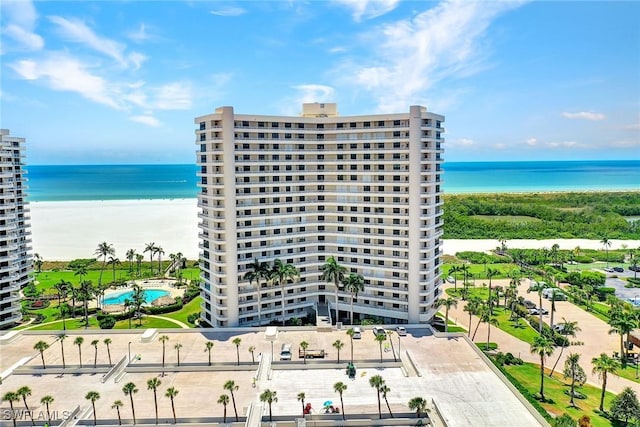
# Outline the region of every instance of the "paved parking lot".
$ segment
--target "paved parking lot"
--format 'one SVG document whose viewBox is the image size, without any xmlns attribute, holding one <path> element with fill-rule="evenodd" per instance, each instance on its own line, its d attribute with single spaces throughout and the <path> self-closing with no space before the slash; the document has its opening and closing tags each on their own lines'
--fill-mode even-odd
<svg viewBox="0 0 640 427">
<path fill-rule="evenodd" d="M 377 413 L 377 394 L 368 381 L 374 375 L 381 375 L 391 390 L 386 394 L 393 412 L 408 412 L 407 403 L 413 397 L 423 397 L 429 401 L 435 400 L 450 426 L 537 426 L 541 423 L 490 368 L 472 346 L 462 337 L 434 337 L 428 328 L 409 328 L 407 337 L 393 337 L 395 352 L 399 341 L 403 355 L 408 350 L 420 376 L 393 363 L 393 350 L 383 351 L 384 364 L 379 363 L 380 349 L 371 330 L 364 330 L 362 339 L 354 341 L 353 351 L 357 371 L 355 379 L 349 379 L 344 369 L 350 357 L 350 340 L 343 329 L 318 333 L 314 329 L 296 328 L 280 331 L 273 345 L 275 361 L 282 343 L 292 343 L 293 360 L 272 365 L 272 370 L 260 376 L 255 388 L 251 384 L 258 373 L 258 363 L 253 364 L 249 347 L 255 347 L 254 357 L 265 355 L 265 365 L 270 358 L 272 343 L 265 340 L 264 330 L 163 330 L 150 342 L 141 343 L 141 333 L 128 332 L 72 331 L 64 342 L 66 366 L 79 366 L 78 347 L 72 343 L 76 336 L 83 336 L 82 353 L 83 365 L 92 369 L 95 352 L 91 340 L 99 340 L 97 366 L 109 367 L 104 339 L 110 337 L 112 362 L 128 357 L 130 347 L 133 361 L 129 369 L 147 367 L 150 372 L 127 372 L 120 378 L 116 375 L 103 383 L 101 372 L 55 374 L 40 370 L 36 374 L 30 370 L 41 366 L 40 355 L 32 349 L 35 343 L 43 339 L 51 345 L 44 357 L 49 372 L 62 364 L 60 343 L 54 333 L 23 333 L 12 343 L 0 346 L 2 354 L 0 371 L 5 371 L 25 357 L 34 356 L 26 365 L 4 379 L 0 389 L 1 395 L 25 385 L 33 389 L 27 403 L 37 414 L 45 410 L 39 400 L 47 393 L 55 398 L 49 409 L 57 414 L 81 406 L 86 417 L 91 419 L 90 404 L 84 397 L 89 390 L 99 391 L 101 397 L 96 403 L 97 419 L 116 419 L 113 401 L 122 400 L 121 414 L 124 419 L 131 418 L 130 400 L 121 390 L 125 383 L 133 382 L 139 391 L 133 396 L 137 418 L 154 418 L 153 392 L 147 389 L 147 379 L 158 378 L 161 382 L 158 393 L 160 419 L 163 424 L 172 420 L 170 401 L 164 394 L 169 386 L 180 390 L 175 400 L 177 417 L 222 417 L 224 407 L 216 402 L 221 394 L 227 394 L 222 385 L 232 379 L 238 387 L 235 397 L 240 417 L 251 404 L 259 404 L 259 394 L 266 389 L 277 391 L 278 400 L 273 406 L 274 415 L 298 416 L 302 409 L 297 394 L 303 391 L 317 413 L 327 400 L 338 406 L 341 399 L 332 387 L 339 381 L 345 382 L 344 403 L 346 413 Z M 298 344 L 307 340 L 310 349 L 324 349 L 328 355 L 323 362 L 309 360 L 305 366 L 298 357 Z M 212 358 L 215 370 L 207 368 L 206 341 L 213 341 Z M 167 334 L 164 376 L 161 368 L 162 344 L 157 338 Z M 194 372 L 176 372 L 177 357 L 176 344 L 181 344 L 180 361 L 183 369 L 194 369 Z M 331 344 L 337 340 L 344 342 L 337 365 L 338 352 Z M 231 341 L 236 337 L 242 339 L 239 348 Z M 233 408 L 230 404 L 227 416 L 233 416 Z M 287 363 L 288 369 L 280 369 L 281 363 Z M 235 367 L 239 353 L 241 366 Z M 405 354 L 404 365 L 410 363 Z"/>
</svg>

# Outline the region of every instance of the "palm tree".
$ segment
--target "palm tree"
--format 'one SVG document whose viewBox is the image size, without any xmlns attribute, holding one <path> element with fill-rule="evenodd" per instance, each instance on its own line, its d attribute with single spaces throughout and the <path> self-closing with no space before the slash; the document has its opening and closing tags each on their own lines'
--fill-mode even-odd
<svg viewBox="0 0 640 427">
<path fill-rule="evenodd" d="M 580 355 L 577 353 L 570 353 L 567 358 L 565 362 L 565 378 L 570 375 L 571 378 L 570 393 L 570 404 L 572 407 L 576 407 L 574 400 L 575 392 L 575 385 L 580 373 L 584 374 L 584 372 L 580 366 L 579 361 Z"/>
<path fill-rule="evenodd" d="M 460 268 L 460 266 L 456 265 L 452 265 L 449 270 L 448 273 L 449 276 L 453 277 L 454 281 L 454 291 L 457 291 L 457 273 L 461 271 Z"/>
<path fill-rule="evenodd" d="M 387 399 L 387 395 L 390 391 L 390 389 L 385 383 L 381 388 L 381 392 L 384 399 L 390 415 L 393 419 L 393 414 L 390 407 L 389 403 Z"/>
<path fill-rule="evenodd" d="M 139 326 L 143 325 L 142 324 L 142 318 L 141 307 L 145 302 L 145 294 L 143 288 L 137 284 L 134 284 L 132 287 L 133 294 L 132 295 L 132 303 L 135 308 L 136 312 L 139 322 Z"/>
<path fill-rule="evenodd" d="M 174 402 L 174 398 L 178 395 L 179 391 L 174 387 L 170 387 L 166 389 L 165 395 L 166 397 L 170 398 L 171 402 L 172 411 L 174 422 L 175 425 L 177 423 L 175 409 Z"/>
<path fill-rule="evenodd" d="M 468 300 L 463 310 L 468 313 L 469 317 L 468 336 L 471 336 L 470 332 L 472 327 L 472 315 L 477 315 L 482 302 L 479 297 L 473 297 L 469 300 Z"/>
<path fill-rule="evenodd" d="M 211 350 L 214 346 L 214 342 L 210 341 L 207 341 L 205 345 L 205 352 L 208 352 L 208 366 L 211 366 Z"/>
<path fill-rule="evenodd" d="M 144 256 L 140 254 L 136 254 L 135 256 L 137 268 L 137 275 L 140 276 L 141 274 L 141 265 L 144 258 Z"/>
<path fill-rule="evenodd" d="M 577 321 L 569 321 L 563 317 L 562 332 L 565 336 L 570 336 L 575 338 L 577 332 L 581 331 Z M 554 364 L 552 369 L 548 377 L 552 377 L 556 367 L 564 351 L 565 345 L 561 345 L 561 350 L 555 363 Z"/>
<path fill-rule="evenodd" d="M 58 306 L 63 323 L 63 330 L 66 330 L 65 311 L 62 305 L 62 301 L 63 295 L 66 299 L 66 295 L 72 284 L 62 279 L 53 286 L 57 291 L 58 301 Z"/>
<path fill-rule="evenodd" d="M 343 420 L 345 420 L 345 416 L 343 398 L 343 392 L 347 390 L 347 385 L 342 382 L 336 382 L 334 385 L 334 391 L 338 393 L 340 397 L 341 405 L 342 416 Z"/>
<path fill-rule="evenodd" d="M 309 343 L 305 341 L 302 341 L 300 344 L 301 349 L 302 347 L 303 353 L 303 363 L 306 364 L 307 354 L 306 356 L 306 351 L 309 346 Z"/>
<path fill-rule="evenodd" d="M 16 395 L 20 398 L 22 398 L 23 402 L 32 422 L 32 425 L 34 425 L 33 415 L 28 406 L 26 399 L 27 397 L 32 395 L 32 390 L 27 386 L 22 386 L 17 390 Z"/>
<path fill-rule="evenodd" d="M 111 407 L 112 409 L 116 409 L 117 413 L 118 421 L 118 425 L 121 425 L 122 423 L 121 419 L 120 410 L 119 408 L 123 406 L 123 402 L 120 400 L 115 400 Z"/>
<path fill-rule="evenodd" d="M 232 342 L 236 347 L 237 357 L 237 363 L 238 367 L 240 365 L 239 354 L 239 347 L 241 343 L 242 340 L 238 337 L 237 337 L 233 339 Z"/>
<path fill-rule="evenodd" d="M 608 267 L 609 258 L 608 254 L 609 252 L 609 248 L 610 248 L 612 243 L 607 237 L 603 237 L 601 241 L 600 242 L 603 246 L 605 250 L 606 254 L 606 266 Z"/>
<path fill-rule="evenodd" d="M 76 337 L 73 344 L 78 346 L 79 356 L 79 360 L 80 368 L 82 368 L 82 356 L 81 347 L 84 341 L 84 338 L 82 337 Z"/>
<path fill-rule="evenodd" d="M 599 407 L 600 411 L 604 411 L 603 405 L 606 392 L 608 374 L 612 374 L 615 375 L 618 369 L 621 367 L 619 362 L 615 359 L 609 356 L 605 353 L 601 353 L 600 357 L 592 359 L 593 371 L 592 369 L 593 374 L 597 374 L 602 381 L 602 388 Z"/>
<path fill-rule="evenodd" d="M 118 257 L 110 256 L 108 261 L 107 264 L 111 265 L 112 269 L 113 281 L 115 284 L 116 280 L 116 266 L 121 264 L 121 262 Z"/>
<path fill-rule="evenodd" d="M 278 284 L 281 288 L 281 292 L 282 318 L 282 325 L 285 326 L 285 298 L 284 285 L 285 281 L 292 280 L 299 276 L 299 270 L 291 264 L 287 264 L 283 263 L 280 259 L 276 259 L 271 270 L 269 274 L 270 279 Z"/>
<path fill-rule="evenodd" d="M 223 388 L 228 391 L 230 391 L 233 405 L 234 409 L 236 423 L 238 421 L 238 417 L 235 399 L 234 391 L 238 391 L 239 387 L 233 380 L 229 380 L 224 384 Z M 225 406 L 225 415 L 226 413 L 226 404 Z"/>
<path fill-rule="evenodd" d="M 489 290 L 488 300 L 491 301 L 492 287 L 492 278 L 502 273 L 498 269 L 488 268 L 486 272 L 487 277 L 489 281 L 488 291 Z M 492 306 L 490 303 L 489 308 L 489 309 L 491 316 L 493 313 Z"/>
<path fill-rule="evenodd" d="M 339 284 L 344 280 L 347 268 L 343 266 L 338 264 L 336 260 L 332 255 L 326 261 L 324 265 L 320 267 L 322 271 L 322 274 L 319 279 L 328 282 L 333 282 L 335 287 L 336 322 L 340 321 L 339 320 L 338 293 Z"/>
<path fill-rule="evenodd" d="M 130 310 L 133 306 L 133 302 L 128 298 L 127 297 L 124 301 L 124 309 L 127 314 L 128 322 L 128 328 L 131 329 L 131 322 L 132 314 Z"/>
<path fill-rule="evenodd" d="M 167 335 L 163 335 L 159 337 L 159 340 L 162 344 L 162 367 L 164 370 L 165 364 L 165 343 L 170 339 Z"/>
<path fill-rule="evenodd" d="M 154 252 L 158 254 L 158 271 L 159 275 L 162 275 L 163 274 L 162 269 L 162 255 L 166 253 L 165 252 L 161 246 L 157 246 Z"/>
<path fill-rule="evenodd" d="M 95 401 L 96 401 L 100 398 L 100 394 L 98 392 L 94 391 L 90 391 L 86 394 L 85 399 L 90 400 L 92 405 L 93 411 L 94 425 L 97 425 L 96 416 Z"/>
<path fill-rule="evenodd" d="M 346 291 L 351 292 L 350 317 L 350 324 L 353 325 L 353 306 L 354 300 L 356 300 L 359 292 L 364 292 L 364 279 L 361 275 L 354 273 L 350 273 L 343 281 L 344 286 Z"/>
<path fill-rule="evenodd" d="M 184 346 L 180 343 L 176 343 L 174 346 L 174 347 L 177 352 L 177 365 L 179 368 L 180 364 L 180 349 Z"/>
<path fill-rule="evenodd" d="M 377 341 L 379 343 L 380 353 L 380 361 L 382 364 L 383 358 L 382 348 L 382 344 L 386 339 L 386 335 L 384 334 L 379 334 L 374 336 L 376 342 Z"/>
<path fill-rule="evenodd" d="M 103 342 L 106 346 L 108 354 L 109 365 L 111 366 L 112 364 L 110 353 L 110 345 L 112 342 L 113 341 L 109 338 L 107 338 L 103 340 Z"/>
<path fill-rule="evenodd" d="M 99 340 L 92 340 L 91 343 L 92 347 L 93 345 L 95 350 L 94 355 L 94 369 L 96 368 L 97 362 L 97 351 Z"/>
<path fill-rule="evenodd" d="M 42 361 L 42 365 L 43 369 L 46 369 L 45 361 L 44 356 L 44 351 L 49 348 L 49 344 L 46 342 L 41 340 L 37 342 L 34 346 L 34 350 L 38 350 L 40 353 Z"/>
<path fill-rule="evenodd" d="M 351 363 L 353 363 L 353 337 L 355 333 L 355 331 L 353 328 L 349 328 L 346 332 L 346 333 L 350 338 L 350 343 L 351 359 Z"/>
<path fill-rule="evenodd" d="M 446 298 L 441 298 L 437 300 L 436 305 L 437 308 L 444 306 L 445 308 L 445 332 L 448 332 L 448 317 L 449 311 L 451 307 L 457 307 L 457 298 L 451 296 Z"/>
<path fill-rule="evenodd" d="M 49 405 L 55 400 L 52 396 L 48 395 L 41 397 L 40 403 L 46 405 L 47 419 L 50 423 L 51 418 L 50 415 Z"/>
<path fill-rule="evenodd" d="M 144 253 L 149 252 L 150 260 L 150 269 L 153 274 L 153 257 L 155 254 L 156 249 L 155 242 L 150 242 L 152 243 L 147 243 L 145 246 Z"/>
<path fill-rule="evenodd" d="M 408 406 L 410 410 L 415 410 L 418 418 L 421 418 L 423 414 L 424 414 L 429 411 L 427 407 L 427 402 L 424 398 L 420 397 L 414 397 L 408 402 Z"/>
<path fill-rule="evenodd" d="M 542 293 L 544 289 L 544 286 L 540 283 L 536 283 L 531 285 L 527 291 L 527 293 L 534 291 L 538 293 L 539 299 L 539 308 L 540 306 L 539 315 L 539 326 L 538 330 L 541 334 L 543 330 L 542 311 Z"/>
<path fill-rule="evenodd" d="M 495 318 L 491 316 L 490 311 L 491 310 L 485 310 L 481 315 L 481 320 L 483 323 L 487 323 L 487 343 L 485 348 L 487 352 L 488 351 L 490 350 L 490 336 L 491 326 L 497 326 L 499 325 L 499 321 Z"/>
<path fill-rule="evenodd" d="M 92 285 L 91 281 L 85 281 L 87 280 L 81 282 L 78 291 L 79 295 L 83 302 L 84 315 L 85 329 L 87 329 L 89 325 L 88 314 L 88 301 L 92 298 L 95 293 L 95 290 Z"/>
<path fill-rule="evenodd" d="M 255 346 L 250 346 L 248 349 L 249 353 L 250 352 L 252 359 L 252 364 L 255 364 L 255 358 L 254 356 Z"/>
<path fill-rule="evenodd" d="M 337 362 L 339 365 L 340 361 L 340 350 L 344 347 L 344 343 L 340 340 L 336 340 L 332 345 L 337 351 Z"/>
<path fill-rule="evenodd" d="M 64 341 L 67 337 L 67 335 L 63 333 L 59 333 L 57 336 L 61 346 L 62 361 L 63 365 L 63 369 L 67 368 L 66 367 L 64 351 L 64 345 L 63 343 Z"/>
<path fill-rule="evenodd" d="M 226 424 L 227 408 L 227 406 L 229 402 L 229 396 L 225 394 L 221 394 L 223 395 L 220 395 L 218 400 L 217 402 L 218 404 L 222 404 L 224 408 L 223 423 Z"/>
<path fill-rule="evenodd" d="M 300 401 L 301 401 L 302 407 L 302 414 L 304 418 L 305 406 L 305 400 L 306 396 L 304 392 L 301 392 L 297 394 L 297 400 Z"/>
<path fill-rule="evenodd" d="M 382 388 L 385 384 L 385 382 L 383 378 L 379 375 L 375 375 L 370 378 L 369 382 L 371 387 L 376 389 L 377 393 L 378 405 L 379 418 L 382 419 L 381 408 L 381 392 Z"/>
<path fill-rule="evenodd" d="M 107 260 L 107 256 L 111 255 L 111 256 L 115 255 L 115 251 L 114 246 L 105 242 L 101 242 L 94 253 L 98 258 L 102 257 L 102 264 L 99 277 L 98 286 L 101 286 L 102 282 L 102 277 L 105 266 Z"/>
<path fill-rule="evenodd" d="M 2 401 L 6 401 L 9 402 L 11 411 L 12 417 L 13 426 L 16 427 L 16 420 L 17 414 L 13 406 L 13 402 L 15 402 L 19 401 L 19 396 L 14 392 L 8 392 L 3 395 L 2 400 Z"/>
<path fill-rule="evenodd" d="M 126 253 L 126 258 L 129 262 L 129 271 L 130 273 L 133 272 L 133 261 L 136 256 L 136 252 L 135 249 L 128 249 Z"/>
<path fill-rule="evenodd" d="M 147 383 L 148 390 L 152 390 L 154 395 L 155 415 L 155 424 L 158 424 L 158 415 L 157 394 L 157 390 L 161 384 L 161 382 L 157 377 L 156 379 L 155 377 L 148 380 Z"/>
<path fill-rule="evenodd" d="M 542 401 L 546 400 L 544 396 L 544 366 L 545 358 L 553 353 L 554 349 L 553 342 L 547 337 L 543 335 L 539 335 L 534 338 L 533 343 L 530 348 L 531 353 L 536 354 L 540 356 L 540 396 Z"/>
<path fill-rule="evenodd" d="M 269 280 L 269 267 L 268 263 L 258 261 L 258 259 L 254 259 L 254 263 L 247 267 L 251 269 L 245 273 L 243 277 L 244 280 L 248 280 L 251 285 L 255 279 L 258 289 L 257 295 L 258 311 L 258 325 L 261 325 L 261 280 Z"/>
<path fill-rule="evenodd" d="M 271 423 L 272 419 L 272 403 L 278 401 L 277 395 L 277 391 L 271 391 L 270 389 L 266 389 L 265 391 L 260 394 L 260 401 L 265 402 L 267 402 L 269 406 L 269 420 Z"/>
<path fill-rule="evenodd" d="M 623 362 L 623 364 L 626 363 L 627 354 L 624 348 L 623 341 L 624 335 L 627 334 L 627 342 L 628 340 L 628 335 L 638 326 L 638 322 L 633 313 L 627 312 L 619 311 L 614 313 L 609 320 L 609 324 L 611 328 L 608 334 L 612 334 L 616 333 L 620 335 L 620 357 Z"/>
<path fill-rule="evenodd" d="M 133 421 L 134 425 L 136 423 L 135 409 L 133 399 L 133 395 L 138 392 L 138 389 L 133 382 L 128 382 L 122 389 L 125 396 L 129 396 L 131 405 Z"/>
<path fill-rule="evenodd" d="M 34 253 L 34 264 L 35 264 L 37 269 L 37 273 L 41 273 L 41 270 L 43 262 L 44 262 L 40 254 L 38 253 Z"/>
</svg>

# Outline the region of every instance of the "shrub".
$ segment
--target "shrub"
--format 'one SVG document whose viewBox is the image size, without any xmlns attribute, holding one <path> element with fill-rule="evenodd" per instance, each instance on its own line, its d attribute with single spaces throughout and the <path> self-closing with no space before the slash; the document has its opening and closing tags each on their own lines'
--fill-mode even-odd
<svg viewBox="0 0 640 427">
<path fill-rule="evenodd" d="M 98 321 L 99 325 L 101 329 L 111 329 L 115 326 L 116 320 L 114 316 L 108 315 L 105 316 L 98 319 Z"/>
<path fill-rule="evenodd" d="M 614 295 L 616 290 L 616 289 L 612 287 L 600 287 L 595 289 L 595 293 L 599 301 L 604 301 L 606 300 L 608 295 Z"/>
<path fill-rule="evenodd" d="M 152 315 L 172 312 L 180 310 L 183 306 L 182 300 L 176 297 L 176 303 L 171 305 L 159 307 L 148 306 L 146 307 L 142 307 L 141 311 L 147 314 L 152 314 Z"/>
<path fill-rule="evenodd" d="M 196 313 L 191 313 L 187 318 L 187 322 L 191 324 L 195 324 L 196 320 L 200 317 L 200 312 L 194 312 Z"/>
<path fill-rule="evenodd" d="M 456 253 L 456 257 L 460 259 L 466 260 L 473 264 L 490 264 L 506 262 L 509 260 L 509 258 L 495 255 L 490 255 L 483 252 L 464 251 Z"/>
</svg>

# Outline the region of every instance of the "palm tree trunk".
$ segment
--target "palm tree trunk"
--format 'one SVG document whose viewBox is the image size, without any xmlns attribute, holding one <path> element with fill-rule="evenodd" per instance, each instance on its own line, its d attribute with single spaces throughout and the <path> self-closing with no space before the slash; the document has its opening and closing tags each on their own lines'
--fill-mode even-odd
<svg viewBox="0 0 640 427">
<path fill-rule="evenodd" d="M 237 412 L 235 398 L 233 391 L 231 391 L 232 400 L 234 408 L 234 411 L 236 422 L 238 421 L 238 417 Z"/>
<path fill-rule="evenodd" d="M 282 313 L 282 325 L 284 328 L 285 324 L 285 306 L 284 287 L 284 282 L 283 284 L 281 280 L 280 286 L 281 284 L 281 293 Z"/>
<path fill-rule="evenodd" d="M 258 294 L 257 298 L 258 302 L 258 326 L 261 326 L 261 285 L 259 281 L 260 280 L 257 281 L 258 287 Z"/>
<path fill-rule="evenodd" d="M 570 400 L 570 404 L 573 408 L 574 407 L 576 406 L 574 400 L 575 381 L 575 374 L 573 374 L 572 377 L 572 379 L 570 391 L 571 395 Z"/>
<path fill-rule="evenodd" d="M 136 424 L 135 407 L 134 409 L 133 396 L 131 392 L 130 394 L 129 394 L 132 411 L 133 420 L 134 424 Z"/>
<path fill-rule="evenodd" d="M 544 394 L 544 358 L 545 357 L 541 356 L 541 370 L 540 374 L 541 378 L 540 391 L 541 400 L 544 401 L 545 401 Z"/>
<path fill-rule="evenodd" d="M 470 311 L 469 316 L 469 324 L 468 333 L 468 337 L 470 336 L 470 332 L 472 324 L 472 314 Z"/>
<path fill-rule="evenodd" d="M 479 319 L 475 329 L 474 332 L 473 337 L 472 335 L 472 340 L 474 340 L 480 324 L 481 322 L 481 320 Z"/>
<path fill-rule="evenodd" d="M 335 284 L 335 300 L 336 308 L 335 306 L 336 312 L 336 326 L 339 320 L 339 316 L 338 299 L 338 282 L 336 277 Z"/>
<path fill-rule="evenodd" d="M 490 335 L 491 323 L 489 322 L 491 321 L 487 322 L 487 330 L 488 328 L 487 334 L 487 338 L 486 351 L 489 351 Z"/>
<path fill-rule="evenodd" d="M 122 424 L 121 419 L 120 410 L 119 412 L 119 407 L 116 406 L 118 421 L 118 425 L 121 425 Z"/>
<path fill-rule="evenodd" d="M 389 404 L 386 396 L 384 397 L 386 404 L 386 405 L 388 409 L 389 413 L 392 418 L 394 417 Z"/>
<path fill-rule="evenodd" d="M 352 293 L 351 303 L 350 312 L 350 324 L 353 325 L 353 306 L 354 298 Z"/>
<path fill-rule="evenodd" d="M 600 411 L 604 411 L 603 407 L 606 390 L 607 376 L 606 372 L 604 372 L 603 375 L 603 383 L 601 392 L 600 403 L 599 407 Z"/>
<path fill-rule="evenodd" d="M 96 417 L 95 402 L 92 401 L 93 412 L 94 424 L 95 425 L 97 425 Z"/>
<path fill-rule="evenodd" d="M 448 305 L 445 310 L 445 333 L 448 332 L 448 316 L 449 310 Z"/>
<path fill-rule="evenodd" d="M 94 369 L 96 368 L 97 362 L 97 347 L 95 348 L 94 357 Z"/>
<path fill-rule="evenodd" d="M 174 424 L 177 424 L 176 417 L 174 402 L 173 398 L 171 398 L 172 413 L 173 413 Z"/>
<path fill-rule="evenodd" d="M 108 344 L 107 346 L 107 350 L 108 354 L 109 365 L 112 365 L 110 353 L 110 349 Z"/>
<path fill-rule="evenodd" d="M 157 398 L 156 391 L 154 388 L 154 398 L 155 416 L 155 423 L 158 424 L 158 413 Z"/>
<path fill-rule="evenodd" d="M 564 348 L 564 344 L 561 348 L 561 351 L 556 361 L 553 366 L 553 367 L 549 375 L 549 377 L 553 377 L 552 376 L 559 361 L 563 353 Z"/>
<path fill-rule="evenodd" d="M 378 389 L 378 397 L 377 395 L 378 400 L 378 404 L 379 418 L 382 419 L 381 408 L 381 401 L 380 396 L 380 392 Z"/>
<path fill-rule="evenodd" d="M 343 420 L 345 420 L 345 416 L 343 400 L 342 393 L 340 393 L 341 406 L 342 416 Z"/>
</svg>

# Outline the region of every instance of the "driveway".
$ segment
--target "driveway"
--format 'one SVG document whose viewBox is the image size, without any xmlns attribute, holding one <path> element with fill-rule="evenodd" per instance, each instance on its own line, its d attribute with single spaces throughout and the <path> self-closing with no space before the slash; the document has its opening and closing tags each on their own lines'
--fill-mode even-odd
<svg viewBox="0 0 640 427">
<path fill-rule="evenodd" d="M 601 382 L 597 376 L 592 373 L 592 358 L 597 357 L 602 353 L 612 354 L 620 351 L 619 334 L 610 335 L 608 332 L 610 328 L 608 324 L 582 309 L 567 301 L 556 301 L 555 306 L 554 323 L 559 323 L 564 318 L 570 321 L 576 321 L 581 330 L 576 334 L 576 338 L 569 339 L 576 344 L 565 348 L 556 370 L 562 372 L 566 356 L 571 353 L 579 353 L 581 365 L 587 374 L 588 382 L 594 386 L 601 387 Z M 491 331 L 491 341 L 498 343 L 498 349 L 504 353 L 510 352 L 528 362 L 539 364 L 539 356 L 530 353 L 530 345 L 492 326 Z M 621 392 L 625 387 L 630 387 L 640 394 L 640 384 L 615 376 L 609 375 L 607 383 L 607 390 L 617 393 Z M 466 302 L 459 301 L 458 306 L 450 310 L 449 317 L 463 327 L 468 328 L 468 314 L 463 311 Z M 519 295 L 534 302 L 538 306 L 539 299 L 537 293 L 527 293 L 530 283 L 528 279 L 524 279 L 518 289 Z M 486 342 L 487 332 L 485 323 L 480 325 L 474 341 L 479 343 Z M 561 349 L 557 348 L 544 364 L 551 368 L 560 354 Z M 493 286 L 508 286 L 508 280 L 493 280 Z M 551 302 L 543 298 L 542 307 L 551 310 Z M 550 315 L 544 315 L 543 322 L 550 324 Z M 473 315 L 472 328 L 477 324 L 478 318 Z M 454 287 L 446 283 L 445 288 Z"/>
</svg>

